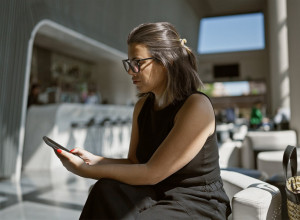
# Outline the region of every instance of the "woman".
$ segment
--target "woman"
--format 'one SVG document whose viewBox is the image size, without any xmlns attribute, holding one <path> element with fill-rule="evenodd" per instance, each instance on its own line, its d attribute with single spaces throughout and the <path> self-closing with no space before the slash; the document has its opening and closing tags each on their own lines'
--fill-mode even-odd
<svg viewBox="0 0 300 220">
<path fill-rule="evenodd" d="M 56 152 L 66 168 L 73 173 L 83 177 L 99 179 L 90 193 L 81 215 L 81 219 L 226 219 L 231 212 L 228 198 L 223 189 L 218 160 L 218 148 L 215 130 L 216 126 L 214 113 L 210 100 L 203 94 L 196 91 L 201 87 L 201 81 L 197 75 L 195 57 L 189 48 L 185 45 L 186 41 L 181 39 L 175 29 L 171 24 L 163 22 L 143 24 L 137 27 L 128 36 L 128 59 L 123 61 L 124 66 L 141 95 L 134 109 L 130 147 L 127 159 L 112 159 L 94 155 L 82 149 L 76 148 L 72 150 L 73 154 L 79 155 L 82 159 L 64 151 Z"/>
</svg>

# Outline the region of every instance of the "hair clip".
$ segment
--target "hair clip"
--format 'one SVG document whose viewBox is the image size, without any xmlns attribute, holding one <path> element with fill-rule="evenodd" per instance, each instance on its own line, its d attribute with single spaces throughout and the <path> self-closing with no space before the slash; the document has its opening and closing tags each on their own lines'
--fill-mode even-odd
<svg viewBox="0 0 300 220">
<path fill-rule="evenodd" d="M 180 39 L 181 45 L 184 46 L 185 46 L 185 45 L 187 42 L 188 41 L 184 38 L 182 39 Z"/>
</svg>

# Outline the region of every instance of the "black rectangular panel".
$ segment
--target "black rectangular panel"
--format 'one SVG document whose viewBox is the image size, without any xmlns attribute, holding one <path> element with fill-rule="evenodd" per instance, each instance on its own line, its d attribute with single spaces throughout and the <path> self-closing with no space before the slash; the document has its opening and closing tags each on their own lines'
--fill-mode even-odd
<svg viewBox="0 0 300 220">
<path fill-rule="evenodd" d="M 229 64 L 225 65 L 214 65 L 213 70 L 214 74 L 214 78 L 234 77 L 239 77 L 239 64 Z"/>
</svg>

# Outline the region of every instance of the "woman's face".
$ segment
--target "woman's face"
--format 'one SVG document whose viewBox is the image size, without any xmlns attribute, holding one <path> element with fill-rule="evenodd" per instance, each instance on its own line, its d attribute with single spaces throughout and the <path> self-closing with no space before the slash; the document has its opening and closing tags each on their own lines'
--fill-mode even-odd
<svg viewBox="0 0 300 220">
<path fill-rule="evenodd" d="M 167 84 L 167 71 L 159 61 L 152 59 L 147 59 L 149 60 L 140 61 L 140 73 L 135 73 L 130 69 L 127 73 L 132 76 L 133 85 L 135 84 L 139 92 L 143 93 L 152 92 L 154 93 L 156 97 L 160 97 L 161 94 L 165 91 Z M 146 46 L 142 44 L 130 44 L 128 47 L 128 57 L 130 60 L 141 59 L 152 57 L 148 50 Z"/>
</svg>

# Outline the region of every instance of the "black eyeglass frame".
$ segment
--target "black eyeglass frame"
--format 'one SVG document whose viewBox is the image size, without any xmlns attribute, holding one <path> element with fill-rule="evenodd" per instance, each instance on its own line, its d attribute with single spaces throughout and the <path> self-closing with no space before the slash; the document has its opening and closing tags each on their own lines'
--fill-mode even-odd
<svg viewBox="0 0 300 220">
<path fill-rule="evenodd" d="M 142 61 L 152 59 L 157 59 L 154 57 L 150 57 L 148 58 L 140 59 L 136 59 L 132 60 L 128 59 L 122 60 L 123 65 L 126 71 L 128 72 L 130 68 L 134 73 L 139 73 L 140 71 L 140 61 Z M 131 61 L 135 61 L 137 63 L 137 67 L 138 69 L 139 70 L 135 71 L 133 65 L 132 67 Z M 127 67 L 126 63 L 127 63 L 129 67 L 127 71 Z"/>
</svg>

